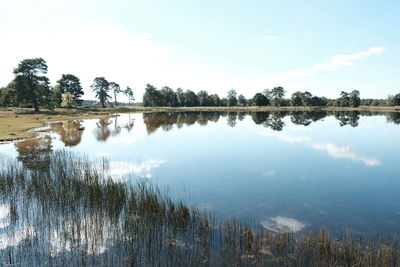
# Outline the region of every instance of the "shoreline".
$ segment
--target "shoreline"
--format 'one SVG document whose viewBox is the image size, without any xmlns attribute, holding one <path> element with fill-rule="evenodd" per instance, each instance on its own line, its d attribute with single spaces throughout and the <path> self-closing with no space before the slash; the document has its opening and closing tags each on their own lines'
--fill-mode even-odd
<svg viewBox="0 0 400 267">
<path fill-rule="evenodd" d="M 400 106 L 387 106 L 383 107 L 361 106 L 356 108 L 348 107 L 283 107 L 261 106 L 250 106 L 242 107 L 238 106 L 230 107 L 154 107 L 132 106 L 118 106 L 116 107 L 83 107 L 67 109 L 59 108 L 52 110 L 43 109 L 40 113 L 34 113 L 30 108 L 0 108 L 0 145 L 5 143 L 32 138 L 36 136 L 32 129 L 43 127 L 47 122 L 58 121 L 63 121 L 75 119 L 93 119 L 109 117 L 113 116 L 117 113 L 137 113 L 160 112 L 267 112 L 290 111 L 328 111 L 326 112 L 355 111 L 384 112 L 400 112 Z"/>
</svg>

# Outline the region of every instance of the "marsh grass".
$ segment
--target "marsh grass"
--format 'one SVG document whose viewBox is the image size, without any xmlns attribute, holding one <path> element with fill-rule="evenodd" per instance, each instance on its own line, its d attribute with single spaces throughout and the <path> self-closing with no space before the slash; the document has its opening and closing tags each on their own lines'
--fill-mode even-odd
<svg viewBox="0 0 400 267">
<path fill-rule="evenodd" d="M 397 238 L 390 242 L 366 241 L 355 239 L 349 236 L 342 240 L 333 239 L 329 233 L 323 230 L 319 233 L 274 233 L 256 225 L 237 220 L 219 221 L 213 216 L 186 206 L 183 202 L 173 201 L 156 187 L 140 181 L 132 185 L 116 181 L 105 175 L 108 164 L 104 161 L 94 162 L 80 155 L 62 151 L 51 153 L 49 167 L 42 170 L 29 171 L 20 163 L 3 157 L 0 161 L 0 192 L 2 197 L 0 205 L 0 262 L 6 265 L 38 266 L 43 265 L 58 265 L 171 266 L 368 266 L 395 266 L 400 264 L 400 252 Z"/>
</svg>

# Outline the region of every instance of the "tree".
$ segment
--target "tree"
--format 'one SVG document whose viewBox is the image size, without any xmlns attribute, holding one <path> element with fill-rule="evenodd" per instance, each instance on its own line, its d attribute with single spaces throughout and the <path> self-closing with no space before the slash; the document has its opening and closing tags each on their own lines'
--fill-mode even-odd
<svg viewBox="0 0 400 267">
<path fill-rule="evenodd" d="M 301 97 L 303 106 L 312 106 L 312 97 L 313 97 L 311 93 L 307 91 L 303 93 L 302 93 Z"/>
<path fill-rule="evenodd" d="M 74 100 L 74 95 L 71 93 L 66 93 L 62 95 L 62 101 L 61 106 L 64 107 L 71 108 L 73 104 Z"/>
<path fill-rule="evenodd" d="M 16 106 L 18 102 L 17 100 L 16 93 L 15 82 L 10 82 L 6 87 L 2 88 L 0 88 L 0 106 L 10 107 L 11 106 Z"/>
<path fill-rule="evenodd" d="M 109 85 L 110 90 L 112 90 L 114 95 L 114 101 L 116 107 L 118 105 L 117 98 L 117 94 L 121 93 L 121 90 L 120 85 L 114 82 L 110 82 Z"/>
<path fill-rule="evenodd" d="M 53 101 L 55 104 L 55 106 L 61 106 L 63 99 L 63 93 L 62 93 L 59 85 L 57 83 L 56 85 L 52 87 L 53 97 Z"/>
<path fill-rule="evenodd" d="M 104 106 L 105 108 L 105 104 L 111 97 L 108 93 L 110 89 L 109 84 L 109 82 L 103 77 L 96 77 L 94 80 L 93 84 L 91 86 L 92 90 L 96 93 L 96 96 L 99 100 L 103 108 Z"/>
<path fill-rule="evenodd" d="M 185 94 L 181 88 L 178 88 L 176 93 L 179 106 L 185 106 Z"/>
<path fill-rule="evenodd" d="M 199 106 L 199 102 L 197 96 L 193 91 L 189 90 L 188 89 L 185 93 L 185 105 L 191 107 L 195 106 Z"/>
<path fill-rule="evenodd" d="M 350 105 L 350 97 L 348 93 L 344 91 L 341 91 L 340 98 L 338 98 L 336 102 L 337 102 L 337 106 L 342 107 L 349 107 Z"/>
<path fill-rule="evenodd" d="M 240 96 L 239 94 L 238 101 L 239 105 L 241 106 L 245 106 L 246 104 L 246 98 L 241 94 Z"/>
<path fill-rule="evenodd" d="M 237 92 L 233 89 L 231 89 L 227 94 L 228 106 L 236 106 L 238 101 L 237 100 Z"/>
<path fill-rule="evenodd" d="M 210 98 L 212 106 L 220 106 L 221 104 L 221 102 L 220 97 L 216 94 L 214 94 L 210 96 Z"/>
<path fill-rule="evenodd" d="M 273 100 L 277 100 L 283 98 L 285 96 L 286 92 L 283 87 L 274 87 L 270 92 L 271 97 Z"/>
<path fill-rule="evenodd" d="M 301 106 L 303 105 L 302 98 L 303 93 L 299 91 L 296 91 L 296 92 L 292 94 L 291 98 L 292 106 Z"/>
<path fill-rule="evenodd" d="M 361 102 L 360 96 L 360 92 L 357 90 L 353 90 L 349 95 L 350 100 L 349 101 L 350 106 L 353 107 L 359 107 Z"/>
<path fill-rule="evenodd" d="M 160 92 L 161 96 L 161 103 L 160 103 L 162 106 L 175 107 L 179 105 L 179 103 L 176 94 L 170 87 L 166 86 L 164 86 L 161 90 Z"/>
<path fill-rule="evenodd" d="M 263 94 L 259 93 L 256 93 L 252 99 L 252 105 L 259 106 L 267 106 L 269 102 L 268 98 Z"/>
<path fill-rule="evenodd" d="M 275 106 L 279 106 L 284 105 L 283 101 L 282 101 L 286 93 L 283 87 L 274 87 L 270 92 L 270 96 L 272 99 L 272 101 Z"/>
<path fill-rule="evenodd" d="M 84 94 L 80 81 L 80 79 L 74 75 L 70 74 L 63 74 L 60 80 L 57 81 L 57 86 L 56 84 L 55 90 L 60 96 L 64 94 L 69 93 L 73 95 L 73 101 L 80 105 L 81 101 L 80 99 L 83 94 Z"/>
<path fill-rule="evenodd" d="M 48 67 L 45 60 L 42 58 L 34 58 L 32 59 L 26 59 L 20 62 L 17 68 L 14 69 L 16 90 L 19 99 L 31 102 L 33 105 L 35 112 L 39 112 L 39 104 L 43 104 L 47 105 L 50 101 L 49 98 L 51 94 L 49 86 L 49 82 L 48 78 L 43 75 L 47 74 Z"/>
<path fill-rule="evenodd" d="M 271 90 L 269 89 L 264 89 L 263 93 L 265 97 L 267 97 L 270 101 L 271 99 Z"/>
<path fill-rule="evenodd" d="M 311 106 L 326 106 L 328 102 L 328 100 L 326 98 L 322 97 L 313 96 L 310 101 L 311 101 Z"/>
<path fill-rule="evenodd" d="M 399 106 L 400 104 L 400 93 L 398 94 L 397 94 L 393 96 L 390 95 L 387 100 L 387 105 L 392 106 Z"/>
<path fill-rule="evenodd" d="M 200 91 L 199 91 L 197 95 L 200 107 L 201 106 L 210 106 L 209 96 L 207 91 L 203 90 L 202 90 Z"/>
<path fill-rule="evenodd" d="M 133 101 L 135 100 L 133 91 L 129 86 L 125 89 L 124 93 L 128 98 L 129 105 L 130 107 L 130 103 L 131 99 Z"/>
<path fill-rule="evenodd" d="M 157 88 L 150 84 L 147 84 L 145 89 L 145 93 L 143 96 L 143 102 L 144 106 L 161 106 L 161 95 Z"/>
<path fill-rule="evenodd" d="M 228 99 L 226 98 L 222 98 L 220 101 L 220 105 L 223 106 L 228 106 Z"/>
</svg>

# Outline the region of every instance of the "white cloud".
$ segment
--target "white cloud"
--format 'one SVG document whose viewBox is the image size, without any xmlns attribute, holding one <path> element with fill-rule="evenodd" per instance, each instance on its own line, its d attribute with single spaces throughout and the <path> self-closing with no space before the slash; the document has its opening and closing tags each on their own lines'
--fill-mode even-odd
<svg viewBox="0 0 400 267">
<path fill-rule="evenodd" d="M 50 24 L 31 21 L 29 25 L 13 20 L 5 20 L 0 28 L 0 37 L 8 42 L 3 42 L 0 52 L 0 86 L 4 85 L 13 79 L 12 71 L 16 66 L 18 62 L 26 58 L 39 57 L 46 59 L 49 67 L 48 75 L 53 84 L 60 78 L 62 73 L 72 73 L 80 77 L 85 91 L 85 98 L 93 99 L 94 95 L 89 88 L 95 77 L 104 76 L 110 81 L 116 81 L 123 87 L 128 85 L 134 88 L 136 98 L 140 100 L 146 84 L 151 83 L 159 87 L 168 85 L 174 88 L 180 87 L 197 91 L 204 89 L 224 96 L 229 88 L 235 88 L 249 98 L 264 88 L 282 85 L 291 93 L 295 90 L 302 90 L 309 89 L 313 84 L 310 80 L 319 71 L 335 70 L 344 67 L 353 66 L 355 61 L 368 56 L 384 53 L 385 48 L 379 47 L 371 47 L 370 49 L 352 54 L 334 56 L 328 62 L 301 69 L 285 71 L 275 75 L 252 77 L 227 73 L 225 68 L 217 66 L 203 65 L 199 62 L 179 58 L 165 46 L 158 42 L 157 37 L 149 33 L 135 34 L 113 24 L 80 24 L 54 27 Z M 271 41 L 280 39 L 272 34 L 264 37 Z M 122 95 L 120 100 L 126 100 Z M 29 39 L 29 45 L 25 44 Z"/>
<path fill-rule="evenodd" d="M 12 3 L 12 0 L 0 0 L 0 9 L 5 9 L 10 7 Z"/>
<path fill-rule="evenodd" d="M 4 84 L 12 79 L 12 70 L 20 60 L 25 58 L 42 57 L 47 60 L 49 71 L 48 75 L 53 83 L 64 73 L 73 73 L 80 77 L 87 94 L 92 97 L 89 87 L 95 77 L 104 76 L 109 80 L 118 82 L 123 86 L 130 85 L 134 87 L 140 85 L 141 89 L 146 82 L 151 82 L 156 79 L 163 80 L 168 75 L 166 57 L 166 50 L 154 42 L 151 34 L 139 34 L 133 35 L 116 26 L 108 24 L 87 24 L 76 26 L 54 29 L 46 25 L 32 25 L 19 28 L 11 27 L 9 31 L 7 26 L 0 29 L 0 35 L 2 39 L 13 40 L 3 44 L 0 53 L 0 72 L 5 74 L 0 82 Z M 27 47 L 26 40 L 31 40 Z"/>
<path fill-rule="evenodd" d="M 301 69 L 297 69 L 286 71 L 276 75 L 270 76 L 260 77 L 256 79 L 245 81 L 236 81 L 236 88 L 256 88 L 253 90 L 249 90 L 251 96 L 262 88 L 278 86 L 279 85 L 284 86 L 287 90 L 289 95 L 296 90 L 310 90 L 314 85 L 311 78 L 315 76 L 322 71 L 333 71 L 341 68 L 354 66 L 354 62 L 363 58 L 370 56 L 384 53 L 386 49 L 382 47 L 372 47 L 365 51 L 362 51 L 347 55 L 340 55 L 334 56 L 326 63 L 316 64 L 310 67 Z M 325 94 L 329 92 L 328 97 L 337 94 L 337 89 L 332 90 L 324 90 Z"/>
<path fill-rule="evenodd" d="M 357 52 L 353 54 L 345 55 L 339 55 L 332 57 L 327 63 L 317 64 L 310 69 L 315 70 L 335 70 L 344 67 L 353 67 L 354 65 L 354 61 L 373 55 L 381 54 L 385 52 L 386 50 L 385 48 L 381 47 L 372 47 L 365 51 L 363 51 Z"/>
<path fill-rule="evenodd" d="M 282 232 L 286 233 L 289 232 L 298 232 L 305 228 L 306 227 L 305 223 L 303 223 L 293 218 L 291 218 L 280 216 L 276 216 L 278 217 L 272 217 L 265 220 L 261 222 L 261 225 L 265 228 L 272 231 L 277 232 Z"/>
<path fill-rule="evenodd" d="M 272 35 L 268 35 L 263 38 L 270 41 L 275 41 L 279 39 L 278 36 Z"/>
</svg>

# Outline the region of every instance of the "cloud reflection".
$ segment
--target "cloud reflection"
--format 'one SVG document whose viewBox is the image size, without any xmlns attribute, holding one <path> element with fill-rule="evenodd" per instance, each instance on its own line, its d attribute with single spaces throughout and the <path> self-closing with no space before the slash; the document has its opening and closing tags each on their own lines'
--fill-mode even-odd
<svg viewBox="0 0 400 267">
<path fill-rule="evenodd" d="M 163 160 L 151 159 L 144 161 L 139 162 L 125 161 L 124 160 L 118 161 L 111 161 L 109 164 L 109 169 L 108 171 L 110 176 L 114 178 L 119 180 L 124 179 L 125 175 L 132 173 L 139 177 L 149 178 L 153 177 L 151 172 L 153 168 L 158 168 L 167 161 Z"/>
<path fill-rule="evenodd" d="M 266 171 L 261 175 L 265 177 L 270 177 L 275 176 L 275 171 L 273 170 L 267 170 L 269 171 Z"/>
<path fill-rule="evenodd" d="M 342 146 L 331 143 L 318 143 L 312 142 L 311 138 L 307 136 L 292 135 L 285 133 L 274 132 L 268 131 L 264 131 L 259 134 L 270 137 L 275 137 L 282 141 L 293 144 L 296 143 L 303 143 L 317 151 L 321 151 L 327 153 L 330 157 L 335 158 L 349 159 L 353 161 L 360 162 L 369 167 L 377 166 L 381 165 L 381 161 L 379 159 L 360 155 L 351 151 L 350 145 L 342 145 Z"/>
<path fill-rule="evenodd" d="M 0 230 L 7 227 L 10 223 L 9 216 L 10 211 L 10 207 L 7 205 L 1 204 L 0 207 Z"/>
<path fill-rule="evenodd" d="M 283 141 L 290 143 L 306 143 L 311 141 L 311 138 L 306 136 L 302 136 L 292 135 L 285 133 L 274 132 L 268 131 L 264 131 L 260 133 L 261 135 L 271 137 L 275 137 Z"/>
<path fill-rule="evenodd" d="M 275 217 L 271 217 L 261 222 L 261 225 L 265 228 L 271 231 L 278 232 L 288 233 L 289 232 L 298 232 L 305 228 L 306 226 L 305 224 L 295 219 L 287 217 L 279 216 Z"/>
<path fill-rule="evenodd" d="M 36 235 L 35 233 L 35 229 L 32 227 L 20 227 L 22 228 L 16 230 L 4 232 L 0 232 L 0 251 L 9 247 L 13 247 L 18 245 L 24 240 L 28 238 L 32 238 Z"/>
<path fill-rule="evenodd" d="M 313 143 L 315 144 L 311 144 L 311 147 L 315 149 L 315 150 L 322 151 L 326 153 L 330 156 L 334 158 L 338 158 L 351 159 L 349 160 L 360 162 L 367 166 L 378 166 L 382 163 L 379 159 L 367 157 L 351 152 L 350 147 L 349 145 L 340 146 L 330 143 Z"/>
</svg>

